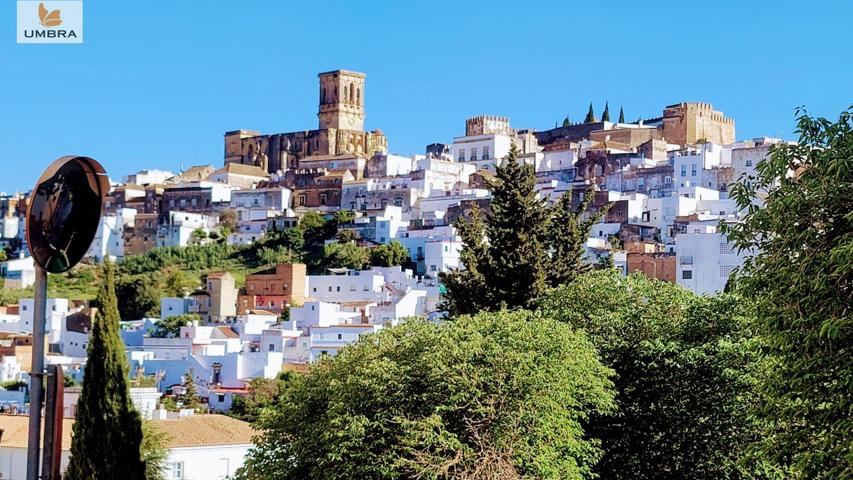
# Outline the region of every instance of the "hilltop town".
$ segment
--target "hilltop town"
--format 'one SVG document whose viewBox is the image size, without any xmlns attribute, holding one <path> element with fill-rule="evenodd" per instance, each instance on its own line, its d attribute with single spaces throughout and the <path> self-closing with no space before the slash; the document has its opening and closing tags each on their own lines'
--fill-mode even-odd
<svg viewBox="0 0 853 480">
<path fill-rule="evenodd" d="M 183 418 L 195 410 L 234 414 L 235 405 L 243 409 L 258 379 L 275 380 L 285 372 L 300 372 L 323 356 L 332 356 L 362 336 L 419 317 L 439 322 L 444 316 L 442 275 L 464 267 L 459 256 L 464 246 L 455 222 L 476 208 L 488 212 L 495 169 L 515 147 L 518 161 L 533 167 L 539 197 L 549 205 L 570 194 L 573 206 L 591 194 L 590 216 L 607 207 L 602 219 L 593 225 L 584 244 L 584 262 L 595 266 L 608 265 L 627 275 L 636 271 L 701 295 L 720 293 L 746 256 L 720 232 L 720 224 L 739 222 L 743 213 L 729 194 L 736 182 L 754 177 L 756 166 L 781 139 L 771 138 L 737 139 L 735 121 L 708 103 L 682 102 L 664 106 L 656 115 L 630 122 L 606 105 L 598 114 L 591 104 L 584 122 L 565 121 L 545 131 L 513 126 L 507 116 L 481 115 L 468 118 L 455 139 L 426 145 L 422 154 L 402 157 L 389 151 L 393 144 L 380 129 L 365 130 L 365 73 L 339 70 L 319 74 L 318 124 L 311 130 L 276 134 L 239 129 L 224 133 L 224 159 L 175 172 L 143 168 L 113 184 L 85 265 L 51 280 L 47 323 L 48 363 L 63 365 L 70 386 L 81 381 L 94 311 L 89 305 L 100 273 L 94 266 L 108 259 L 118 262 L 122 334 L 136 383 L 132 389 L 138 410 L 147 418 Z M 0 311 L 0 382 L 11 388 L 27 379 L 33 318 L 32 286 L 35 275 L 25 238 L 27 193 L 0 197 L 0 243 L 6 255 L 0 271 L 5 283 Z M 6 410 L 25 410 L 24 388 L 0 390 L 0 406 Z M 199 402 L 187 411 L 185 397 L 189 383 Z"/>
</svg>

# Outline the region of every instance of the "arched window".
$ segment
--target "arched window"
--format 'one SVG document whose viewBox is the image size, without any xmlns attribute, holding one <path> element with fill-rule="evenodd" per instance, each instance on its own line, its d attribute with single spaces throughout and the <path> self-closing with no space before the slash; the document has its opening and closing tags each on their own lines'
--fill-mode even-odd
<svg viewBox="0 0 853 480">
<path fill-rule="evenodd" d="M 326 88 L 324 87 L 323 86 L 322 91 L 321 103 L 327 103 L 328 101 Z"/>
<path fill-rule="evenodd" d="M 354 84 L 351 83 L 349 87 L 350 89 L 350 93 L 349 95 L 350 99 L 350 103 L 356 102 L 355 101 L 355 88 Z"/>
<path fill-rule="evenodd" d="M 344 86 L 343 91 L 343 101 L 344 103 L 348 103 L 349 101 L 348 94 L 348 90 L 346 86 Z"/>
<path fill-rule="evenodd" d="M 359 87 L 356 91 L 356 105 L 361 105 L 361 100 L 360 89 Z"/>
</svg>

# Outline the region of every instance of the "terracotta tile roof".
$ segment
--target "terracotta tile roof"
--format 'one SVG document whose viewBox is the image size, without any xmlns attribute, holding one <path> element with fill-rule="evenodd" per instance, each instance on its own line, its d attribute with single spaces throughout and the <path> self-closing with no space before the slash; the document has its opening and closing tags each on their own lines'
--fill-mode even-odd
<svg viewBox="0 0 853 480">
<path fill-rule="evenodd" d="M 226 326 L 220 326 L 216 328 L 227 338 L 239 338 L 239 335 L 230 328 L 232 327 Z"/>
<path fill-rule="evenodd" d="M 160 432 L 167 436 L 169 448 L 180 448 L 225 445 L 247 445 L 252 443 L 252 439 L 257 433 L 249 423 L 223 415 L 194 415 L 188 417 L 166 420 L 154 420 L 153 425 Z"/>
<path fill-rule="evenodd" d="M 165 435 L 169 448 L 182 448 L 225 445 L 247 445 L 252 443 L 252 437 L 257 434 L 250 424 L 224 415 L 195 415 L 176 419 L 162 420 L 152 420 L 153 425 L 157 431 Z M 3 431 L 0 447 L 27 449 L 28 435 L 28 417 L 23 415 L 0 415 L 0 427 Z M 66 418 L 63 423 L 62 451 L 69 451 L 71 446 L 71 436 L 74 420 Z"/>
<path fill-rule="evenodd" d="M 247 311 L 248 314 L 257 315 L 263 315 L 276 316 L 278 315 L 274 313 L 266 310 L 256 309 L 251 309 Z"/>
<path fill-rule="evenodd" d="M 229 163 L 217 170 L 212 174 L 221 174 L 226 173 L 250 176 L 261 177 L 265 178 L 269 176 L 269 174 L 261 168 L 253 165 L 248 165 L 236 163 Z"/>
</svg>

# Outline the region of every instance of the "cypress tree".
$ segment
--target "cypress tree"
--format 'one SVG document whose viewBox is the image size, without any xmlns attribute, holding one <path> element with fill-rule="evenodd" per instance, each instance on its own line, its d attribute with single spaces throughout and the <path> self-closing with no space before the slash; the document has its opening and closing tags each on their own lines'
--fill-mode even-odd
<svg viewBox="0 0 853 480">
<path fill-rule="evenodd" d="M 485 231 L 488 242 L 488 256 L 491 260 L 484 272 L 490 287 L 494 308 L 527 308 L 543 293 L 546 287 L 546 248 L 548 221 L 548 211 L 543 201 L 537 197 L 535 172 L 532 166 L 517 162 L 518 149 L 513 145 L 508 156 L 502 165 L 497 168 L 495 179 L 488 182 L 492 197 L 490 205 L 491 212 L 486 222 Z"/>
<path fill-rule="evenodd" d="M 103 269 L 103 279 L 97 298 L 98 309 L 88 347 L 84 381 L 81 395 L 77 404 L 77 415 L 73 430 L 70 463 L 65 474 L 65 480 L 119 479 L 124 480 L 143 480 L 145 476 L 145 464 L 141 458 L 142 426 L 140 417 L 133 405 L 129 394 L 128 381 L 129 370 L 122 341 L 119 332 L 119 316 L 115 291 L 115 265 L 106 260 Z"/>
<path fill-rule="evenodd" d="M 588 112 L 584 120 L 584 123 L 593 123 L 597 121 L 596 116 L 595 118 L 593 107 L 591 102 L 590 101 Z"/>
<path fill-rule="evenodd" d="M 468 314 L 504 308 L 529 308 L 537 301 L 548 287 L 567 283 L 592 267 L 583 263 L 584 246 L 592 226 L 605 215 L 606 207 L 593 214 L 588 211 L 592 203 L 594 192 L 590 189 L 577 209 L 572 209 L 571 194 L 567 193 L 551 208 L 536 196 L 536 178 L 532 166 L 517 163 L 517 150 L 513 145 L 509 157 L 497 169 L 495 179 L 488 182 L 488 187 L 492 194 L 489 213 L 484 216 L 476 206 L 467 220 L 460 217 L 455 224 L 463 243 L 460 260 L 465 269 L 439 274 L 445 289 L 442 308 L 452 315 Z"/>
<path fill-rule="evenodd" d="M 609 104 L 606 100 L 606 102 L 602 117 L 602 121 L 606 121 L 609 122 L 610 120 L 609 108 Z"/>
<path fill-rule="evenodd" d="M 570 120 L 568 114 L 564 119 L 562 125 L 563 127 L 567 127 L 570 126 Z"/>
<path fill-rule="evenodd" d="M 619 114 L 618 123 L 625 123 L 624 114 L 623 108 L 620 105 L 620 110 Z"/>
<path fill-rule="evenodd" d="M 551 221 L 549 225 L 549 234 L 551 259 L 549 266 L 547 279 L 550 286 L 554 287 L 569 283 L 579 275 L 592 269 L 592 265 L 583 262 L 584 246 L 588 238 L 592 226 L 600 221 L 606 213 L 607 206 L 594 213 L 587 213 L 594 198 L 594 190 L 588 189 L 576 210 L 572 208 L 572 195 L 571 191 L 564 193 L 557 202 L 553 208 Z"/>
</svg>

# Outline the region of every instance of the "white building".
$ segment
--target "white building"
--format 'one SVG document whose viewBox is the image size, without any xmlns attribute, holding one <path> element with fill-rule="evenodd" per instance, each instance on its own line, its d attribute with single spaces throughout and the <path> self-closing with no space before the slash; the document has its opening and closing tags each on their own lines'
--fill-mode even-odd
<svg viewBox="0 0 853 480">
<path fill-rule="evenodd" d="M 153 428 L 165 437 L 168 453 L 164 462 L 166 478 L 189 480 L 224 480 L 232 476 L 243 463 L 252 443 L 252 437 L 258 433 L 247 423 L 224 415 L 194 415 L 178 418 L 152 421 Z M 0 442 L 0 478 L 17 480 L 26 478 L 28 417 L 21 415 L 1 415 L 0 428 L 4 433 Z M 63 472 L 69 462 L 73 419 L 67 418 L 63 421 L 62 449 L 60 468 Z"/>
<path fill-rule="evenodd" d="M 128 184 L 133 184 L 143 186 L 151 184 L 161 184 L 166 183 L 167 180 L 175 176 L 174 172 L 154 169 L 140 171 L 134 174 L 128 175 L 123 177 L 123 183 Z"/>
<path fill-rule="evenodd" d="M 35 278 L 35 269 L 33 257 L 26 257 L 18 259 L 10 259 L 0 264 L 0 274 L 5 280 L 4 288 L 17 289 L 26 288 L 34 284 Z"/>
<path fill-rule="evenodd" d="M 160 225 L 158 229 L 158 236 L 156 242 L 156 247 L 184 247 L 191 244 L 193 239 L 193 232 L 200 230 L 206 234 L 210 234 L 211 218 L 206 215 L 194 213 L 177 211 L 170 211 L 166 223 Z"/>
<path fill-rule="evenodd" d="M 746 252 L 739 253 L 734 244 L 728 241 L 721 233 L 717 232 L 716 222 L 696 222 L 688 225 L 686 232 L 679 233 L 675 240 L 676 262 L 676 283 L 692 291 L 698 295 L 713 294 L 723 291 L 730 276 L 735 268 L 740 267 L 747 256 Z"/>
</svg>

